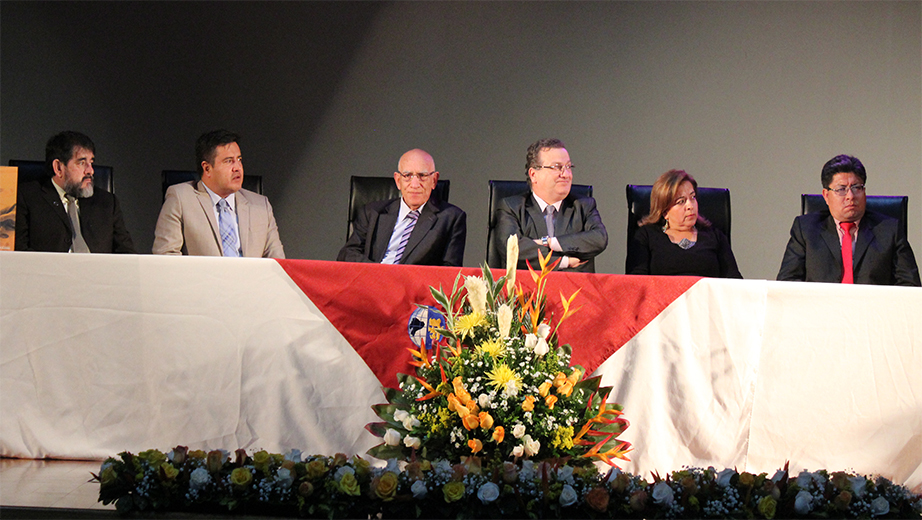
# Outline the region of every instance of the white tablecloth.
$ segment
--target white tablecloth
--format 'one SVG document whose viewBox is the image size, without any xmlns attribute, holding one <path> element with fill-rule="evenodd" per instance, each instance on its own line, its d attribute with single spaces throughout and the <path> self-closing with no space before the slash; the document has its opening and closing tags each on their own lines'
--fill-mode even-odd
<svg viewBox="0 0 922 520">
<path fill-rule="evenodd" d="M 312 453 L 363 453 L 378 442 L 363 426 L 377 419 L 369 406 L 384 401 L 379 380 L 344 337 L 314 304 L 275 260 L 0 252 L 0 455 L 18 457 L 103 458 L 124 450 L 167 449 L 179 444 L 206 449 L 264 448 L 275 452 L 296 448 Z M 790 461 L 792 471 L 823 468 L 881 474 L 912 487 L 922 485 L 922 289 L 780 282 L 703 279 L 687 290 L 598 368 L 632 424 L 622 437 L 635 445 L 626 471 L 663 473 L 689 464 L 772 472 Z M 406 284 L 425 284 L 426 268 L 416 268 Z"/>
</svg>

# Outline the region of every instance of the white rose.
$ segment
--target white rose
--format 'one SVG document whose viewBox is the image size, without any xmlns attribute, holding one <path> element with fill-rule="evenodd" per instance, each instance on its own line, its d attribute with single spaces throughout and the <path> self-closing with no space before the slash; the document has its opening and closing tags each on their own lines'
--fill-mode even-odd
<svg viewBox="0 0 922 520">
<path fill-rule="evenodd" d="M 348 466 L 342 466 L 337 469 L 334 475 L 335 480 L 340 481 L 345 474 L 350 474 L 354 475 L 354 469 Z"/>
<path fill-rule="evenodd" d="M 534 461 L 523 461 L 521 470 L 519 474 L 520 480 L 521 481 L 525 482 L 533 479 L 535 475 L 534 465 Z"/>
<path fill-rule="evenodd" d="M 399 461 L 395 458 L 390 458 L 392 459 L 388 459 L 387 463 L 383 471 L 384 472 L 391 472 L 397 475 L 401 473 L 400 465 Z"/>
<path fill-rule="evenodd" d="M 393 413 L 393 417 L 396 422 L 403 422 L 410 414 L 406 410 L 402 410 L 398 409 Z"/>
<path fill-rule="evenodd" d="M 576 503 L 578 497 L 574 488 L 567 484 L 565 484 L 562 489 L 559 500 L 562 506 L 567 507 Z"/>
<path fill-rule="evenodd" d="M 211 478 L 210 474 L 206 468 L 201 467 L 192 471 L 190 475 L 190 487 L 193 489 L 200 489 L 207 485 Z"/>
<path fill-rule="evenodd" d="M 519 393 L 519 388 L 515 380 L 509 380 L 506 384 L 503 391 L 502 395 L 506 397 L 514 397 Z"/>
<path fill-rule="evenodd" d="M 674 498 L 674 493 L 670 486 L 664 481 L 659 481 L 653 488 L 652 493 L 652 497 L 655 503 L 667 506 L 672 505 Z"/>
<path fill-rule="evenodd" d="M 414 497 L 415 498 L 420 499 L 426 496 L 427 492 L 427 487 L 424 481 L 420 480 L 416 480 L 411 487 L 411 491 Z"/>
<path fill-rule="evenodd" d="M 477 495 L 481 502 L 485 504 L 491 503 L 497 499 L 499 495 L 500 491 L 499 487 L 495 483 L 491 482 L 487 482 L 479 488 Z"/>
<path fill-rule="evenodd" d="M 451 474 L 453 470 L 451 465 L 448 461 L 444 459 L 441 459 L 432 466 L 436 473 L 445 474 Z"/>
<path fill-rule="evenodd" d="M 810 512 L 812 508 L 812 501 L 813 499 L 812 494 L 804 490 L 798 492 L 795 498 L 794 509 L 797 514 L 804 515 Z"/>
<path fill-rule="evenodd" d="M 487 394 L 480 394 L 478 397 L 478 403 L 481 408 L 486 409 L 490 408 L 491 402 L 490 396 Z"/>
<path fill-rule="evenodd" d="M 525 348 L 530 351 L 534 350 L 534 349 L 538 342 L 538 336 L 534 334 L 525 334 Z"/>
<path fill-rule="evenodd" d="M 526 431 L 526 427 L 521 423 L 517 423 L 512 429 L 512 433 L 514 438 L 519 439 L 523 437 Z"/>
<path fill-rule="evenodd" d="M 852 485 L 852 491 L 853 495 L 859 498 L 863 497 L 866 493 L 866 489 L 867 479 L 862 476 L 857 476 L 849 479 Z"/>
<path fill-rule="evenodd" d="M 564 482 L 573 483 L 573 467 L 569 466 L 562 466 L 557 471 L 557 481 Z"/>
<path fill-rule="evenodd" d="M 783 470 L 777 470 L 770 480 L 775 483 L 779 482 L 784 477 L 785 473 Z"/>
<path fill-rule="evenodd" d="M 277 472 L 277 478 L 281 487 L 284 488 L 288 488 L 292 486 L 294 479 L 292 475 L 290 470 L 286 468 L 279 468 Z"/>
<path fill-rule="evenodd" d="M 406 447 L 410 448 L 419 449 L 421 445 L 421 441 L 420 438 L 407 435 L 403 440 Z"/>
<path fill-rule="evenodd" d="M 512 455 L 516 457 L 522 457 L 524 453 L 524 448 L 522 445 L 518 445 L 514 447 L 512 451 Z"/>
<path fill-rule="evenodd" d="M 384 436 L 384 440 L 386 445 L 391 446 L 399 446 L 401 439 L 401 435 L 398 431 L 391 428 L 388 428 Z"/>
<path fill-rule="evenodd" d="M 420 421 L 412 415 L 409 415 L 401 421 L 405 429 L 409 431 L 413 430 L 416 427 L 420 425 Z"/>
<path fill-rule="evenodd" d="M 610 483 L 616 480 L 621 471 L 618 467 L 613 467 L 609 472 L 608 477 L 606 481 L 608 483 Z"/>
<path fill-rule="evenodd" d="M 736 471 L 730 468 L 727 468 L 716 474 L 716 480 L 719 486 L 724 488 L 729 486 L 732 478 L 736 473 Z"/>
<path fill-rule="evenodd" d="M 799 487 L 806 490 L 810 489 L 810 484 L 815 481 L 815 476 L 811 473 L 804 470 L 798 475 L 796 481 Z"/>
<path fill-rule="evenodd" d="M 871 503 L 871 516 L 879 516 L 886 515 L 889 511 L 889 503 L 886 498 L 882 497 L 876 497 Z"/>
<path fill-rule="evenodd" d="M 511 331 L 511 327 L 513 316 L 513 310 L 508 304 L 504 303 L 499 308 L 497 311 L 497 318 L 500 337 L 504 339 L 509 337 Z"/>
<path fill-rule="evenodd" d="M 536 356 L 542 357 L 549 352 L 549 346 L 544 338 L 539 338 L 535 347 L 534 348 L 534 352 Z"/>
<path fill-rule="evenodd" d="M 537 335 L 542 339 L 546 340 L 550 333 L 551 327 L 546 323 L 541 323 L 538 327 L 537 331 Z"/>
<path fill-rule="evenodd" d="M 297 449 L 291 449 L 289 453 L 285 455 L 284 460 L 288 461 L 292 461 L 297 463 L 302 461 L 302 454 L 301 450 Z"/>
<path fill-rule="evenodd" d="M 524 443 L 524 448 L 526 456 L 534 456 L 539 452 L 540 448 L 540 442 L 536 440 L 533 440 L 530 436 L 526 435 L 523 439 Z"/>
</svg>

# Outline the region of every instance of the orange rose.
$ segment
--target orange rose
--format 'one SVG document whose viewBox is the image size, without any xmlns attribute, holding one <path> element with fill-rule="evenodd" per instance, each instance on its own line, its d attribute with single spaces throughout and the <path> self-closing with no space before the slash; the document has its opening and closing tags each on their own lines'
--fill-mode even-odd
<svg viewBox="0 0 922 520">
<path fill-rule="evenodd" d="M 483 445 L 481 441 L 476 439 L 472 439 L 468 441 L 468 446 L 472 449 L 472 453 L 476 453 L 480 452 L 483 448 Z"/>
<path fill-rule="evenodd" d="M 573 385 L 568 380 L 561 385 L 557 390 L 558 394 L 563 396 L 568 397 L 572 394 L 573 389 Z"/>
<path fill-rule="evenodd" d="M 494 424 L 494 420 L 489 413 L 485 412 L 480 412 L 479 417 L 479 424 L 481 428 L 488 429 L 492 428 L 493 424 Z"/>
<path fill-rule="evenodd" d="M 546 397 L 549 393 L 551 386 L 552 388 L 552 384 L 550 381 L 546 381 L 539 386 L 539 393 L 541 397 Z"/>
<path fill-rule="evenodd" d="M 528 412 L 533 411 L 534 407 L 534 397 L 530 395 L 525 397 L 525 399 L 521 406 L 524 411 Z"/>
<path fill-rule="evenodd" d="M 580 369 L 574 369 L 574 371 L 567 378 L 570 383 L 575 386 L 579 381 L 582 375 Z"/>
<path fill-rule="evenodd" d="M 448 402 L 448 411 L 455 411 L 462 406 L 461 405 L 454 393 L 450 393 L 447 398 Z"/>
<path fill-rule="evenodd" d="M 586 503 L 594 510 L 598 512 L 603 513 L 608 509 L 610 495 L 606 489 L 599 487 L 595 487 L 586 494 L 585 499 Z"/>
<path fill-rule="evenodd" d="M 492 432 L 492 439 L 498 444 L 503 442 L 504 436 L 504 427 L 499 426 Z"/>
<path fill-rule="evenodd" d="M 471 413 L 475 414 L 479 413 L 479 406 L 478 406 L 476 401 L 472 400 L 469 400 L 466 404 L 466 406 Z"/>
<path fill-rule="evenodd" d="M 548 407 L 548 408 L 553 409 L 555 404 L 558 400 L 558 397 L 553 395 L 549 395 L 545 400 L 545 402 Z"/>
<path fill-rule="evenodd" d="M 464 388 L 461 376 L 457 376 L 452 380 L 453 389 L 455 394 L 460 396 L 461 394 L 466 392 Z"/>
<path fill-rule="evenodd" d="M 462 419 L 466 417 L 470 414 L 470 410 L 465 406 L 461 405 L 458 403 L 455 408 L 455 410 Z"/>
<path fill-rule="evenodd" d="M 567 375 L 562 372 L 558 372 L 555 377 L 553 383 L 554 387 L 555 387 L 559 388 L 567 379 Z"/>
<path fill-rule="evenodd" d="M 462 419 L 463 425 L 467 430 L 471 430 L 477 428 L 479 425 L 479 418 L 473 414 L 469 414 Z"/>
</svg>

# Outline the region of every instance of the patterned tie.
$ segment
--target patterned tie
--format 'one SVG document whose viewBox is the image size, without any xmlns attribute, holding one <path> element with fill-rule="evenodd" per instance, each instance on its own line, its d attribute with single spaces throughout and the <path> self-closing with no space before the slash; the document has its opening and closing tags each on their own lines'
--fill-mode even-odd
<svg viewBox="0 0 922 520">
<path fill-rule="evenodd" d="M 554 226 L 556 209 L 553 205 L 548 205 L 545 210 L 545 219 L 547 227 L 548 234 L 546 235 L 550 238 L 555 236 Z"/>
<path fill-rule="evenodd" d="M 75 253 L 91 253 L 82 235 L 76 200 L 72 195 L 66 195 L 67 205 L 67 212 L 72 224 L 73 231 L 72 250 Z"/>
<path fill-rule="evenodd" d="M 237 242 L 235 230 L 236 226 L 236 216 L 225 199 L 221 199 L 218 203 L 219 227 L 222 242 L 223 256 L 228 257 L 240 257 Z"/>
<path fill-rule="evenodd" d="M 405 218 L 410 220 L 406 228 L 401 236 L 399 245 L 395 254 L 394 264 L 398 264 L 402 258 L 403 254 L 408 242 L 410 236 L 414 228 L 419 216 L 419 210 L 412 210 Z"/>
<path fill-rule="evenodd" d="M 851 222 L 841 222 L 840 226 L 844 232 L 841 243 L 843 264 L 843 275 L 842 284 L 854 284 L 853 272 L 852 236 L 850 232 L 855 223 Z"/>
</svg>

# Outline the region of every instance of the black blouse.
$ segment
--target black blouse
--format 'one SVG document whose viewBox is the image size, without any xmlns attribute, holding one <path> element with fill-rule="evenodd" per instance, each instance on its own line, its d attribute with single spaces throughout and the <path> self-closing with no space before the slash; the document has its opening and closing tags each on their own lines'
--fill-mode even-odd
<svg viewBox="0 0 922 520">
<path fill-rule="evenodd" d="M 682 249 L 679 245 L 672 242 L 667 234 L 656 224 L 640 226 L 633 238 L 633 244 L 627 260 L 627 274 L 664 275 L 680 275 L 729 278 L 742 278 L 727 238 L 721 231 L 713 227 L 697 226 L 698 233 L 695 245 L 688 249 Z"/>
</svg>

